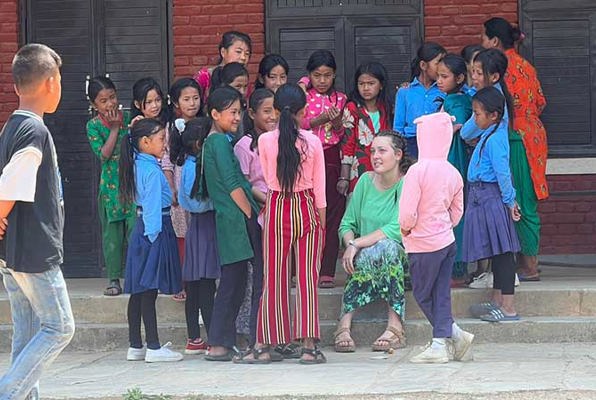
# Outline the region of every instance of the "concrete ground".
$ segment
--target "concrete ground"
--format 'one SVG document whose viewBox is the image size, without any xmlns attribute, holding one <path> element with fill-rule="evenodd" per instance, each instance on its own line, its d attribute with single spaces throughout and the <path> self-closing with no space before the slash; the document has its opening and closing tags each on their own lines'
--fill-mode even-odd
<svg viewBox="0 0 596 400">
<path fill-rule="evenodd" d="M 204 361 L 203 356 L 187 356 L 183 361 L 175 363 L 149 364 L 125 361 L 125 350 L 101 353 L 68 352 L 63 354 L 41 380 L 43 399 L 121 399 L 129 389 L 137 388 L 147 395 L 168 395 L 181 399 L 260 399 L 264 398 L 287 399 L 296 398 L 319 399 L 329 398 L 370 399 L 596 399 L 596 343 L 577 344 L 514 344 L 480 345 L 474 347 L 474 362 L 452 362 L 442 365 L 415 365 L 408 362 L 409 357 L 420 350 L 416 347 L 409 347 L 390 355 L 360 349 L 354 354 L 337 354 L 330 348 L 324 349 L 328 359 L 327 365 L 303 366 L 292 360 L 260 366 L 239 365 Z M 8 366 L 7 353 L 0 362 L 0 373 Z"/>
</svg>

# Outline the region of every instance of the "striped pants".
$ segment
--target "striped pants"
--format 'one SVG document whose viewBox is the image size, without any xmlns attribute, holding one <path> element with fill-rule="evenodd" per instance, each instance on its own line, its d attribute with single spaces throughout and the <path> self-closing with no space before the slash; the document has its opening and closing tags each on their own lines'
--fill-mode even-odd
<svg viewBox="0 0 596 400">
<path fill-rule="evenodd" d="M 308 338 L 318 339 L 320 335 L 317 289 L 322 254 L 323 232 L 320 222 L 320 218 L 314 205 L 314 196 L 311 190 L 287 194 L 269 191 L 264 212 L 263 246 L 264 264 L 264 282 L 257 322 L 257 343 L 276 345 L 290 342 L 292 337 L 297 339 Z M 293 253 L 297 278 L 296 303 L 293 335 L 290 334 L 290 258 Z"/>
</svg>

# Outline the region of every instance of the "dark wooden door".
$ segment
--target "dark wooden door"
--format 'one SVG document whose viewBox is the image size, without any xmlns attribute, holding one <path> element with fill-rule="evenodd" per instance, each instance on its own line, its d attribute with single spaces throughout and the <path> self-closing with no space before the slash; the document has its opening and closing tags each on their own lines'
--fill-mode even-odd
<svg viewBox="0 0 596 400">
<path fill-rule="evenodd" d="M 100 229 L 97 214 L 97 192 L 100 168 L 98 160 L 90 150 L 85 131 L 85 123 L 91 116 L 85 94 L 85 77 L 108 73 L 117 85 L 120 102 L 126 107 L 130 106 L 132 82 L 144 76 L 154 76 L 164 87 L 168 85 L 169 67 L 167 26 L 168 4 L 163 0 L 26 0 L 23 12 L 26 16 L 25 37 L 27 42 L 37 42 L 47 44 L 58 52 L 63 58 L 62 79 L 62 100 L 56 113 L 46 116 L 45 120 L 55 139 L 63 181 L 66 213 L 64 239 L 65 255 L 64 272 L 67 277 L 93 277 L 102 276 L 103 262 Z"/>
<path fill-rule="evenodd" d="M 398 83 L 409 80 L 409 65 L 421 41 L 422 21 L 422 2 L 418 0 L 266 0 L 267 51 L 281 54 L 287 59 L 291 67 L 290 80 L 295 81 L 306 73 L 305 68 L 309 56 L 315 49 L 328 49 L 334 53 L 338 67 L 336 86 L 342 90 L 349 90 L 352 85 L 353 75 L 358 65 L 368 61 L 379 61 L 387 67 L 392 83 Z"/>
<path fill-rule="evenodd" d="M 596 3 L 592 0 L 576 0 L 572 2 L 564 2 L 552 0 L 521 0 L 520 26 L 526 34 L 526 39 L 522 42 L 521 53 L 536 67 L 548 104 L 542 116 L 548 135 L 549 149 L 550 155 L 567 156 L 596 155 L 596 39 Z"/>
</svg>

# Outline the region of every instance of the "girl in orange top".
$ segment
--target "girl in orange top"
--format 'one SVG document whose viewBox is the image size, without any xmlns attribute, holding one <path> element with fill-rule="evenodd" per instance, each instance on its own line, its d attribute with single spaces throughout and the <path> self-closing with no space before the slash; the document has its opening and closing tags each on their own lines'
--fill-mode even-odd
<svg viewBox="0 0 596 400">
<path fill-rule="evenodd" d="M 522 211 L 522 218 L 516 225 L 522 247 L 519 280 L 534 281 L 539 280 L 537 255 L 539 250 L 540 222 L 537 210 L 537 201 L 546 199 L 549 195 L 546 177 L 546 169 L 548 149 L 546 131 L 540 119 L 540 115 L 546 106 L 546 101 L 535 68 L 515 51 L 514 44 L 522 38 L 521 31 L 502 18 L 491 18 L 484 23 L 484 31 L 482 35 L 482 45 L 486 48 L 494 47 L 503 50 L 508 60 L 508 65 L 505 81 L 513 99 L 513 108 L 512 119 L 514 132 L 510 132 L 511 152 L 511 166 L 514 184 L 518 194 L 517 199 Z M 523 151 L 517 154 L 518 142 L 523 143 Z"/>
</svg>

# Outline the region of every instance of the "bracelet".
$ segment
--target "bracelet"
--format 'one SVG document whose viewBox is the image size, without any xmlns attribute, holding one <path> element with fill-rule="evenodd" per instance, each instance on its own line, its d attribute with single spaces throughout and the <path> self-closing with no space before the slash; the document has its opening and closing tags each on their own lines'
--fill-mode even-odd
<svg viewBox="0 0 596 400">
<path fill-rule="evenodd" d="M 357 250 L 359 250 L 359 248 L 360 247 L 356 246 L 355 241 L 356 240 L 352 239 L 348 241 L 348 246 L 352 246 L 353 247 Z"/>
<path fill-rule="evenodd" d="M 340 181 L 345 181 L 349 182 L 349 178 L 339 177 L 338 179 L 338 183 Z"/>
</svg>

